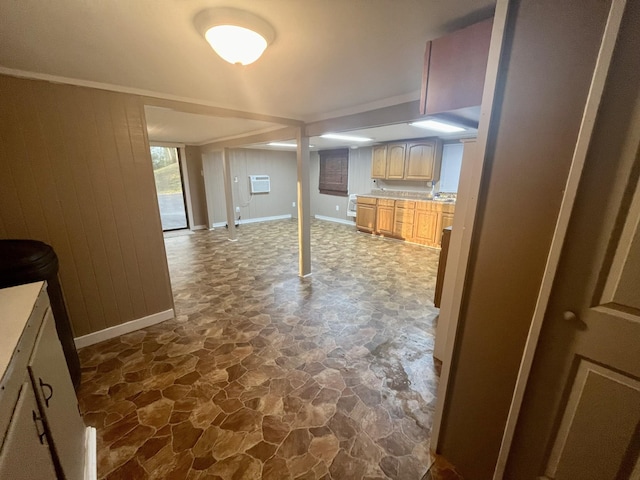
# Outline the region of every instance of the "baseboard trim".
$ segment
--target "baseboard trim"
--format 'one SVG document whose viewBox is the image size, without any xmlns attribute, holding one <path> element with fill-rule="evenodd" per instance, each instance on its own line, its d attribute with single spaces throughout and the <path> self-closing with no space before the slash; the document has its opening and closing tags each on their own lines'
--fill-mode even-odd
<svg viewBox="0 0 640 480">
<path fill-rule="evenodd" d="M 336 223 L 345 224 L 345 225 L 354 226 L 356 225 L 354 221 L 351 221 L 337 218 L 320 215 L 315 215 L 314 217 L 319 220 L 328 221 Z"/>
<path fill-rule="evenodd" d="M 74 338 L 76 348 L 81 348 L 105 341 L 119 336 L 128 333 L 174 318 L 175 314 L 173 309 L 169 309 L 121 324 L 82 336 Z"/>
<path fill-rule="evenodd" d="M 203 224 L 204 225 L 197 225 L 192 227 L 191 230 L 195 231 L 200 230 L 206 230 L 207 228 L 207 226 Z"/>
<path fill-rule="evenodd" d="M 260 217 L 236 221 L 239 225 L 254 223 L 286 219 L 292 219 L 291 213 L 286 215 L 272 216 L 264 217 Z M 219 228 L 223 228 L 227 226 L 227 222 L 217 222 L 213 224 L 212 229 Z"/>
</svg>

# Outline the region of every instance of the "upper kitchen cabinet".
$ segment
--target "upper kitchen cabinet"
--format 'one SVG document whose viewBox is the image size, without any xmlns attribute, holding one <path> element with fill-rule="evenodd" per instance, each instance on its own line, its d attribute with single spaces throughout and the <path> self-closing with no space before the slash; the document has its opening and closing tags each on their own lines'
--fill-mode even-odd
<svg viewBox="0 0 640 480">
<path fill-rule="evenodd" d="M 414 180 L 431 181 L 436 177 L 437 159 L 441 157 L 441 151 L 442 145 L 440 141 L 434 140 L 428 140 L 426 141 L 409 143 L 407 146 L 404 178 L 408 180 Z"/>
<path fill-rule="evenodd" d="M 483 21 L 428 42 L 426 47 L 420 106 L 420 114 L 427 115 L 453 111 L 481 105 L 484 82 L 487 64 L 493 19 Z"/>
<path fill-rule="evenodd" d="M 403 179 L 405 170 L 405 160 L 406 144 L 404 143 L 387 144 L 387 166 L 386 179 Z"/>
<path fill-rule="evenodd" d="M 372 158 L 372 171 L 371 178 L 378 179 L 386 179 L 387 163 L 387 145 L 377 145 L 373 147 Z"/>
<path fill-rule="evenodd" d="M 436 138 L 429 139 L 397 142 L 373 146 L 371 177 L 375 179 L 432 181 L 436 179 L 439 170 L 442 153 L 442 142 Z"/>
</svg>

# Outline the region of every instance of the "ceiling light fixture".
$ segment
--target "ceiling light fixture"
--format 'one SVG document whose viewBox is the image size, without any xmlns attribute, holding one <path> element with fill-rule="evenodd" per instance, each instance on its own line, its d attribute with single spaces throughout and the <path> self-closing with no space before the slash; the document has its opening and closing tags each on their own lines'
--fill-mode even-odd
<svg viewBox="0 0 640 480">
<path fill-rule="evenodd" d="M 218 55 L 226 61 L 233 64 L 247 65 L 256 61 L 262 54 L 266 48 L 275 39 L 275 32 L 271 25 L 261 18 L 248 12 L 232 8 L 215 8 L 200 11 L 193 20 L 197 29 L 204 37 Z"/>
<path fill-rule="evenodd" d="M 348 141 L 361 142 L 366 142 L 373 141 L 373 139 L 365 137 L 355 136 L 344 135 L 340 134 L 327 133 L 320 136 L 323 138 Z"/>
<path fill-rule="evenodd" d="M 273 142 L 268 143 L 269 146 L 285 147 L 289 147 L 296 148 L 298 144 L 294 143 L 274 142 Z M 309 145 L 310 148 L 312 148 L 315 146 L 313 145 Z"/>
<path fill-rule="evenodd" d="M 412 126 L 431 130 L 446 133 L 453 133 L 465 131 L 465 129 L 451 124 L 439 121 L 433 120 L 427 120 L 423 121 L 415 122 L 408 124 Z"/>
</svg>

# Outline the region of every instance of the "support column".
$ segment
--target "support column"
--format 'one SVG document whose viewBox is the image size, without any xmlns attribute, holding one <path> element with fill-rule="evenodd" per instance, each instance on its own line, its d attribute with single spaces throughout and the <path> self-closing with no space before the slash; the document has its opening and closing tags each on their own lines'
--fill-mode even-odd
<svg viewBox="0 0 640 480">
<path fill-rule="evenodd" d="M 304 127 L 300 127 L 297 132 L 296 136 L 297 144 L 297 192 L 298 226 L 299 266 L 299 277 L 305 277 L 311 275 L 310 222 L 310 177 L 309 166 L 310 162 L 309 145 L 309 137 L 304 135 L 303 131 Z"/>
<path fill-rule="evenodd" d="M 232 187 L 232 183 L 230 163 L 229 148 L 224 148 L 222 153 L 223 165 L 224 186 L 225 194 L 226 211 L 229 239 L 231 241 L 237 241 L 236 235 L 235 218 Z"/>
</svg>

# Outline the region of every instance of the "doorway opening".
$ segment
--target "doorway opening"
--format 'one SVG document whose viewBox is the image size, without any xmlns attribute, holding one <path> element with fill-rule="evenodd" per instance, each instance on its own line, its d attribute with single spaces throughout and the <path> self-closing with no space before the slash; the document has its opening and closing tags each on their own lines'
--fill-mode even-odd
<svg viewBox="0 0 640 480">
<path fill-rule="evenodd" d="M 151 146 L 150 149 L 162 226 L 164 232 L 189 228 L 189 222 L 187 214 L 183 174 L 180 159 L 180 151 L 177 147 Z"/>
</svg>

